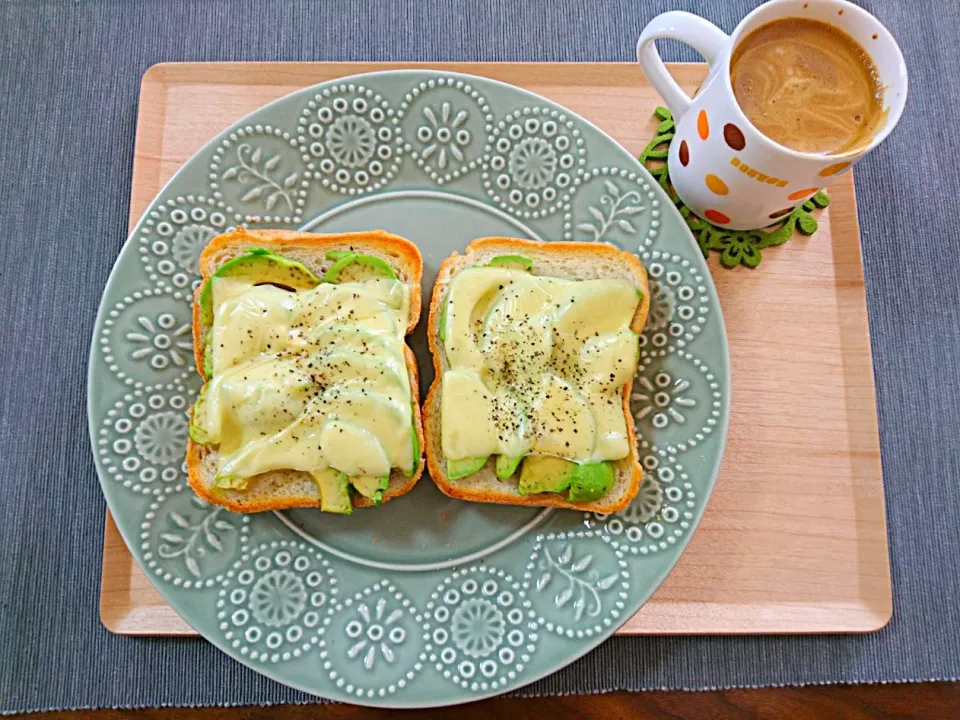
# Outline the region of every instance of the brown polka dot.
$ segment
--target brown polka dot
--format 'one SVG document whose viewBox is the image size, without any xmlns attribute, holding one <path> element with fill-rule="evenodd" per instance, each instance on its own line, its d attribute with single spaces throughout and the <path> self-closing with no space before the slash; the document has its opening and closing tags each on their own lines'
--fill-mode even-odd
<svg viewBox="0 0 960 720">
<path fill-rule="evenodd" d="M 799 200 L 808 196 L 812 195 L 817 192 L 818 188 L 808 188 L 796 191 L 788 195 L 788 200 L 793 201 Z"/>
<path fill-rule="evenodd" d="M 878 34 L 874 33 L 871 38 L 875 40 L 878 39 Z"/>
<path fill-rule="evenodd" d="M 743 150 L 745 146 L 745 138 L 741 130 L 735 125 L 731 123 L 727 123 L 724 127 L 723 132 L 724 139 L 728 146 L 737 151 Z"/>
<path fill-rule="evenodd" d="M 707 114 L 705 110 L 701 110 L 698 115 L 697 126 L 698 134 L 702 140 L 707 140 L 709 136 L 709 123 Z"/>
<path fill-rule="evenodd" d="M 787 207 L 770 214 L 769 217 L 772 219 L 777 219 L 786 215 L 790 213 L 795 208 L 791 207 Z"/>
<path fill-rule="evenodd" d="M 726 224 L 730 222 L 730 218 L 724 214 L 714 209 L 707 209 L 704 214 L 707 220 L 715 224 Z"/>
<path fill-rule="evenodd" d="M 809 3 L 804 3 L 803 5 L 803 9 L 807 9 L 809 5 Z"/>
<path fill-rule="evenodd" d="M 826 177 L 837 174 L 847 169 L 852 164 L 849 162 L 841 162 L 829 166 L 820 171 L 819 176 Z"/>
<path fill-rule="evenodd" d="M 838 10 L 838 15 L 842 15 L 844 14 L 844 10 L 843 9 L 839 9 L 841 10 Z"/>
<path fill-rule="evenodd" d="M 681 165 L 685 167 L 689 164 L 690 157 L 688 144 L 685 140 L 681 141 L 678 154 Z"/>
<path fill-rule="evenodd" d="M 705 177 L 705 182 L 708 188 L 714 193 L 718 195 L 726 195 L 730 192 L 726 184 L 721 178 L 714 174 L 707 174 Z"/>
</svg>

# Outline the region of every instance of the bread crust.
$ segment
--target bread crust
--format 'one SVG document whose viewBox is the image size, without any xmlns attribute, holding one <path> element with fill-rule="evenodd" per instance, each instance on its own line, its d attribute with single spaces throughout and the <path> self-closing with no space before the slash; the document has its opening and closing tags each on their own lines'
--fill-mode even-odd
<svg viewBox="0 0 960 720">
<path fill-rule="evenodd" d="M 361 253 L 370 252 L 391 258 L 391 265 L 408 286 L 410 293 L 410 314 L 406 334 L 410 334 L 418 322 L 421 309 L 422 258 L 418 249 L 412 242 L 382 230 L 336 234 L 321 234 L 283 230 L 254 230 L 239 228 L 214 237 L 201 254 L 199 259 L 201 275 L 205 281 L 214 274 L 219 266 L 217 259 L 222 252 L 236 250 L 234 256 L 251 247 L 264 247 L 282 255 L 293 250 L 325 256 L 327 251 L 350 249 Z M 203 464 L 207 454 L 217 451 L 188 439 L 186 458 L 189 484 L 196 494 L 205 501 L 222 506 L 233 512 L 249 513 L 305 507 L 320 507 L 320 495 L 311 481 L 312 493 L 265 500 L 252 499 L 245 491 L 222 490 L 204 481 Z M 423 421 L 419 406 L 419 374 L 416 358 L 408 345 L 404 344 L 404 356 L 410 383 L 414 425 L 420 449 L 416 470 L 408 479 L 400 470 L 392 469 L 388 488 L 384 493 L 381 504 L 411 491 L 422 475 L 425 467 L 425 437 Z M 204 381 L 208 379 L 203 371 L 204 341 L 207 328 L 202 326 L 199 299 L 203 283 L 194 294 L 193 313 L 193 332 L 195 365 Z M 373 506 L 373 502 L 358 493 L 352 493 L 353 508 Z M 261 480 L 277 473 L 306 478 L 309 473 L 287 470 L 264 473 L 255 477 Z"/>
<path fill-rule="evenodd" d="M 626 508 L 637 494 L 642 479 L 634 420 L 630 410 L 630 395 L 632 391 L 632 381 L 623 387 L 621 395 L 630 452 L 628 456 L 615 462 L 618 474 L 624 473 L 623 489 L 616 498 L 610 498 L 610 493 L 597 501 L 581 503 L 570 502 L 558 494 L 546 493 L 525 496 L 519 495 L 514 486 L 504 484 L 503 490 L 478 490 L 466 487 L 462 481 L 451 481 L 445 472 L 440 440 L 439 401 L 444 362 L 439 340 L 438 326 L 441 304 L 446 296 L 447 288 L 461 262 L 481 253 L 493 251 L 497 254 L 548 255 L 571 258 L 586 256 L 616 261 L 629 269 L 643 295 L 629 327 L 636 333 L 642 332 L 649 311 L 650 295 L 647 272 L 637 256 L 606 244 L 575 242 L 541 242 L 502 237 L 489 237 L 474 240 L 466 247 L 465 255 L 454 253 L 441 263 L 429 304 L 427 336 L 436 376 L 429 390 L 423 408 L 423 420 L 427 436 L 426 450 L 427 464 L 431 477 L 442 492 L 450 497 L 477 502 L 572 509 L 608 514 Z M 489 472 L 494 461 L 492 457 L 485 467 Z"/>
</svg>

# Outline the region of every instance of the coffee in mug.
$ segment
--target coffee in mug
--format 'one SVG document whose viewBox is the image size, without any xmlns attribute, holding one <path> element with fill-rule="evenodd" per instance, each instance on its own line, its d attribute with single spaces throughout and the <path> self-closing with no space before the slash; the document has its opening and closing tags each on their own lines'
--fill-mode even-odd
<svg viewBox="0 0 960 720">
<path fill-rule="evenodd" d="M 682 202 L 698 216 L 726 229 L 743 230 L 765 227 L 784 217 L 877 146 L 893 129 L 904 109 L 907 92 L 907 75 L 902 53 L 890 33 L 869 13 L 846 0 L 770 0 L 750 12 L 729 36 L 707 20 L 679 10 L 664 13 L 651 20 L 638 39 L 637 54 L 641 67 L 673 113 L 677 128 L 667 158 L 670 183 Z M 691 98 L 671 77 L 654 45 L 658 38 L 678 40 L 697 48 L 710 67 L 700 90 Z"/>
<path fill-rule="evenodd" d="M 759 131 L 775 142 L 803 153 L 840 154 L 866 145 L 885 124 L 886 116 L 883 105 L 883 90 L 877 69 L 866 50 L 849 35 L 831 24 L 802 17 L 788 17 L 765 24 L 747 34 L 732 52 L 730 72 L 734 95 L 743 112 Z"/>
</svg>

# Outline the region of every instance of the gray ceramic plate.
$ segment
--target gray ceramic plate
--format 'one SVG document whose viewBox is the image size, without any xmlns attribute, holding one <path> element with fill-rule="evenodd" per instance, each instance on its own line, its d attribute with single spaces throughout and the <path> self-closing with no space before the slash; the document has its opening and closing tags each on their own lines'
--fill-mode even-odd
<svg viewBox="0 0 960 720">
<path fill-rule="evenodd" d="M 305 89 L 265 106 L 216 138 L 191 158 L 156 198 L 125 244 L 108 283 L 97 318 L 90 363 L 88 398 L 92 442 L 104 495 L 131 552 L 161 593 L 192 627 L 231 656 L 280 682 L 336 700 L 395 707 L 428 706 L 465 702 L 515 689 L 568 664 L 608 637 L 642 605 L 677 561 L 704 510 L 721 459 L 729 407 L 729 358 L 720 307 L 705 263 L 676 208 L 633 157 L 591 124 L 542 97 L 488 79 L 429 71 L 396 71 L 358 76 Z M 239 223 L 327 231 L 385 228 L 417 242 L 425 258 L 424 292 L 429 294 L 439 261 L 478 236 L 496 235 L 609 242 L 638 253 L 649 270 L 653 296 L 633 398 L 646 480 L 631 507 L 613 516 L 464 503 L 446 498 L 425 475 L 413 492 L 386 505 L 338 518 L 311 509 L 240 517 L 198 500 L 185 482 L 186 411 L 201 384 L 192 363 L 190 306 L 199 252 L 214 234 Z M 414 341 L 424 390 L 433 380 L 422 328 Z"/>
</svg>

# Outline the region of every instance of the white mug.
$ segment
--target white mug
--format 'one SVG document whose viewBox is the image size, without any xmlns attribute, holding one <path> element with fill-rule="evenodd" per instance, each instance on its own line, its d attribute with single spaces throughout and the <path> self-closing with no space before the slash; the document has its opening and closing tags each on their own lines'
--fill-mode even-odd
<svg viewBox="0 0 960 720">
<path fill-rule="evenodd" d="M 768 226 L 800 204 L 882 142 L 902 115 L 907 93 L 907 73 L 902 53 L 890 33 L 869 13 L 845 0 L 771 0 L 749 13 L 729 36 L 704 18 L 678 10 L 658 15 L 644 29 L 636 46 L 639 65 L 674 115 L 677 131 L 669 149 L 668 166 L 671 181 L 679 197 L 695 213 L 716 225 L 740 231 Z M 731 54 L 741 40 L 759 26 L 786 17 L 801 17 L 826 22 L 844 31 L 866 49 L 878 71 L 884 91 L 886 123 L 867 145 L 844 153 L 826 155 L 800 152 L 779 144 L 760 133 L 741 110 L 734 95 L 730 73 Z M 667 71 L 654 43 L 658 38 L 676 39 L 697 49 L 709 65 L 708 75 L 694 99 L 687 96 Z"/>
</svg>

